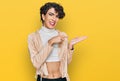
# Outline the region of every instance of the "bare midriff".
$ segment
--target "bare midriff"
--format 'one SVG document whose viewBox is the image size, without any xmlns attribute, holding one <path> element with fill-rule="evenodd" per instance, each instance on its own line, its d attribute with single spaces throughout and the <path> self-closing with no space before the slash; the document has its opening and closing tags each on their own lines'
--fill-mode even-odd
<svg viewBox="0 0 120 81">
<path fill-rule="evenodd" d="M 42 76 L 45 78 L 51 78 L 49 79 L 60 78 L 61 77 L 60 68 L 60 61 L 56 62 L 46 62 L 47 66 L 48 74 L 47 76 Z"/>
</svg>

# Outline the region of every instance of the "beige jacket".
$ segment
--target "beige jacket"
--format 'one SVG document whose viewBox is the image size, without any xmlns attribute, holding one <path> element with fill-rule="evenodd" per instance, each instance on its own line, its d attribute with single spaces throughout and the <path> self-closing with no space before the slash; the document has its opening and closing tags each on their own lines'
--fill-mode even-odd
<svg viewBox="0 0 120 81">
<path fill-rule="evenodd" d="M 40 74 L 41 76 L 44 75 L 48 75 L 48 73 L 45 60 L 46 60 L 53 47 L 48 43 L 47 42 L 45 46 L 42 45 L 42 41 L 41 40 L 39 31 L 37 31 L 33 33 L 28 36 L 28 46 L 30 54 L 31 60 L 33 65 L 36 69 L 36 75 Z M 69 76 L 67 71 L 68 69 L 68 65 L 71 61 L 72 60 L 72 56 L 73 50 L 70 50 L 68 47 L 68 39 L 66 38 L 60 46 L 59 52 L 60 62 L 61 60 L 60 64 L 61 62 L 60 67 L 60 71 L 62 75 L 62 77 L 66 77 L 67 79 L 67 81 L 70 81 Z M 60 34 L 67 36 L 64 32 L 60 32 Z"/>
</svg>

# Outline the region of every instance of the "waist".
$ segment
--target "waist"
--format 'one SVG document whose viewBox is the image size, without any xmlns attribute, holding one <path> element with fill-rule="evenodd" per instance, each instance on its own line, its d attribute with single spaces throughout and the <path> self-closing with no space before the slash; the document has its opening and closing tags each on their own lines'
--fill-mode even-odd
<svg viewBox="0 0 120 81">
<path fill-rule="evenodd" d="M 63 76 L 59 73 L 54 73 L 50 74 L 50 73 L 47 75 L 42 75 L 43 78 L 53 79 L 62 77 Z"/>
<path fill-rule="evenodd" d="M 54 81 L 52 80 L 57 81 L 67 81 L 65 76 L 63 79 L 61 76 L 54 78 L 49 78 L 42 76 L 42 77 L 39 75 L 37 75 L 37 81 L 41 81 L 42 78 L 42 81 Z"/>
</svg>

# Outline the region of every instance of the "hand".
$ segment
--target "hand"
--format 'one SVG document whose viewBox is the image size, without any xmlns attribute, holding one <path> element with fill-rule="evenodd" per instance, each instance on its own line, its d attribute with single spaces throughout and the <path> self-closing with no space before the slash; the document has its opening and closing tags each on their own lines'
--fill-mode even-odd
<svg viewBox="0 0 120 81">
<path fill-rule="evenodd" d="M 48 41 L 51 45 L 55 43 L 62 43 L 65 39 L 66 38 L 68 37 L 61 35 L 57 35 L 59 36 L 56 36 L 52 38 Z"/>
<path fill-rule="evenodd" d="M 76 43 L 77 45 L 77 43 L 82 41 L 86 39 L 88 37 L 86 36 L 81 36 L 83 37 L 79 37 L 73 38 L 70 42 L 69 47 L 71 50 Z"/>
</svg>

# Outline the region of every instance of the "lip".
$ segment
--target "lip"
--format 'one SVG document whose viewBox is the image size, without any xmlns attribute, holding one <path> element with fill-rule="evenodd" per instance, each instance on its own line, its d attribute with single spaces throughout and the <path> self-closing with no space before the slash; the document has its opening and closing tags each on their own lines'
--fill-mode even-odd
<svg viewBox="0 0 120 81">
<path fill-rule="evenodd" d="M 56 22 L 55 21 L 51 21 L 48 23 L 52 26 L 55 26 Z"/>
</svg>

